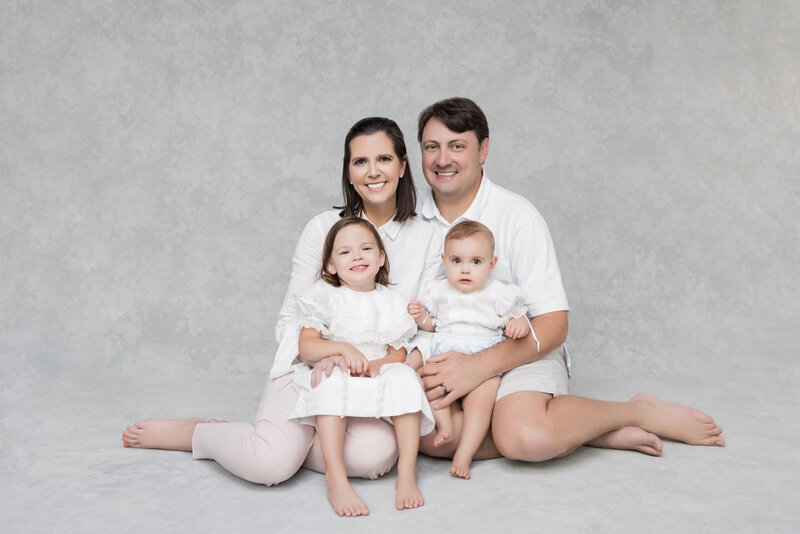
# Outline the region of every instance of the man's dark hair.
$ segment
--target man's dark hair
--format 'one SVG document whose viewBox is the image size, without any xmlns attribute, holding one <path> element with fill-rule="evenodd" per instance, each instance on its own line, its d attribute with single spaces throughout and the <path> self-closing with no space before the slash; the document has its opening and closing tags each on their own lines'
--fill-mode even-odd
<svg viewBox="0 0 800 534">
<path fill-rule="evenodd" d="M 462 133 L 468 131 L 475 131 L 479 144 L 489 137 L 488 122 L 484 113 L 474 101 L 464 97 L 454 97 L 437 102 L 427 107 L 420 113 L 418 121 L 418 142 L 421 142 L 424 128 L 430 119 L 435 118 L 439 120 L 450 130 L 457 133 Z"/>
</svg>

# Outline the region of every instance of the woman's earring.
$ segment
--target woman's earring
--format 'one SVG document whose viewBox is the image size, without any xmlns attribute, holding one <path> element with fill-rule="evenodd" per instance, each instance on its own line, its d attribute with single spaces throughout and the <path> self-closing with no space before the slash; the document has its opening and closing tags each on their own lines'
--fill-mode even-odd
<svg viewBox="0 0 800 534">
<path fill-rule="evenodd" d="M 404 175 L 402 173 L 399 177 L 399 179 L 402 179 Z"/>
</svg>

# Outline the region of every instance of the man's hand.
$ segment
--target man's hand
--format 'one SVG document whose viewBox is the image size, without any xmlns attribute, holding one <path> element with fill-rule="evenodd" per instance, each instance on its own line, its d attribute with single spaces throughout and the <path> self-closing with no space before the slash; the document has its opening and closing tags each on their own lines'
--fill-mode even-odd
<svg viewBox="0 0 800 534">
<path fill-rule="evenodd" d="M 526 336 L 530 329 L 530 323 L 526 316 L 510 319 L 507 324 L 505 330 L 506 336 L 512 339 L 519 339 Z"/>
<path fill-rule="evenodd" d="M 347 373 L 348 369 L 347 363 L 343 357 L 338 355 L 325 358 L 316 363 L 312 370 L 311 379 L 311 385 L 312 389 L 318 386 L 321 382 L 323 374 L 328 377 L 330 377 L 335 367 L 339 367 L 343 373 Z"/>
<path fill-rule="evenodd" d="M 432 402 L 433 409 L 441 409 L 470 392 L 483 382 L 487 377 L 482 376 L 478 361 L 475 357 L 452 351 L 430 357 L 419 373 L 422 378 L 428 400 Z M 447 392 L 446 396 L 440 385 L 445 385 Z"/>
</svg>

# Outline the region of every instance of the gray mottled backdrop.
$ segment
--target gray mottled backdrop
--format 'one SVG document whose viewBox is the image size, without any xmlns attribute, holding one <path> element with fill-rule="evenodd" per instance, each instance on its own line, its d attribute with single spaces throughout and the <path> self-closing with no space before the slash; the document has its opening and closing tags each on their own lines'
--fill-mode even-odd
<svg viewBox="0 0 800 534">
<path fill-rule="evenodd" d="M 92 436 L 59 461 L 68 464 L 84 450 L 115 446 L 123 425 L 145 415 L 212 415 L 251 419 L 276 346 L 271 332 L 288 277 L 293 245 L 307 219 L 338 201 L 343 137 L 351 123 L 367 115 L 394 117 L 405 131 L 418 187 L 423 187 L 414 120 L 421 109 L 435 100 L 460 94 L 478 102 L 489 117 L 491 148 L 485 169 L 493 180 L 530 198 L 549 222 L 571 306 L 569 342 L 575 363 L 574 392 L 620 400 L 642 388 L 728 414 L 726 435 L 738 422 L 751 456 L 765 451 L 756 435 L 772 434 L 777 473 L 797 475 L 797 418 L 800 231 L 800 6 L 796 2 L 688 1 L 479 2 L 473 1 L 3 2 L 0 6 L 0 350 L 2 426 L 0 472 L 19 481 L 17 489 L 0 490 L 19 507 L 9 517 L 22 526 L 32 479 L 49 471 L 50 454 L 20 443 L 37 443 L 46 450 L 76 428 L 75 419 L 97 421 Z M 733 526 L 759 517 L 759 510 L 731 505 Z M 775 519 L 778 529 L 799 524 L 795 515 Z M 778 486 L 765 500 L 780 498 L 790 488 Z M 752 464 L 743 481 L 764 472 Z M 103 458 L 113 472 L 118 452 Z M 205 483 L 229 479 L 215 471 Z M 62 486 L 76 482 L 64 471 Z"/>
</svg>

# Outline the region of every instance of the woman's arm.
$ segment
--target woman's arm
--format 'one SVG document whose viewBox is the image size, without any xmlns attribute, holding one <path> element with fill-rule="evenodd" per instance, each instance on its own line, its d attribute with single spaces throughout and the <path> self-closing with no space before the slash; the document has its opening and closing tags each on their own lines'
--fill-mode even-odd
<svg viewBox="0 0 800 534">
<path fill-rule="evenodd" d="M 380 368 L 385 364 L 394 363 L 402 363 L 405 361 L 407 352 L 405 348 L 396 349 L 390 346 L 389 345 L 387 355 L 382 358 L 369 361 L 369 369 L 367 375 L 371 377 L 375 377 L 378 376 Z"/>
</svg>

